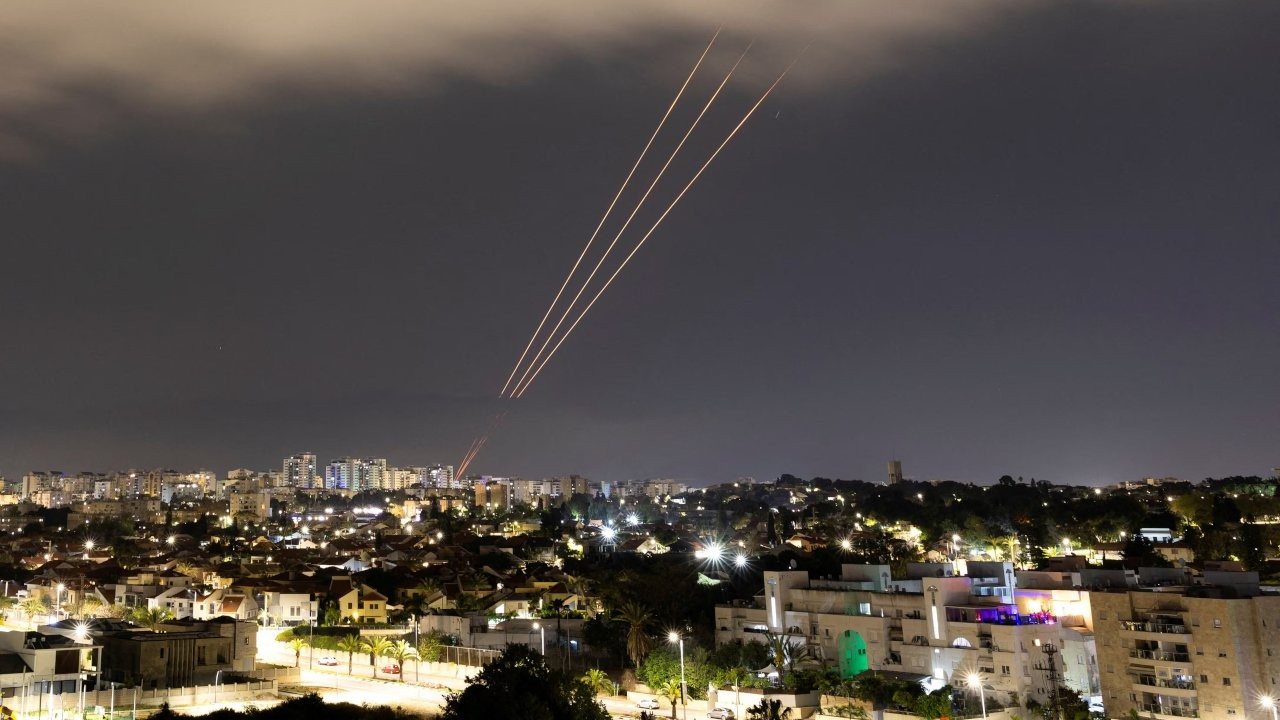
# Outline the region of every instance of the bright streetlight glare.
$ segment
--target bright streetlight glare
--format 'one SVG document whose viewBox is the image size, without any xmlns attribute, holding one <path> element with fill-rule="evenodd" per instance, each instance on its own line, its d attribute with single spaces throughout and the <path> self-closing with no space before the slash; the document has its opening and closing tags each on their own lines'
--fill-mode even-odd
<svg viewBox="0 0 1280 720">
<path fill-rule="evenodd" d="M 606 540 L 613 540 L 616 535 L 616 531 L 612 527 L 608 526 L 603 526 L 601 533 L 602 537 Z"/>
<path fill-rule="evenodd" d="M 747 558 L 742 554 L 740 553 L 735 556 L 734 561 L 735 566 L 741 568 L 746 566 L 747 562 Z"/>
<path fill-rule="evenodd" d="M 673 643 L 677 642 L 680 638 L 679 634 L 675 631 L 671 631 L 668 635 L 668 640 Z"/>
<path fill-rule="evenodd" d="M 851 542 L 848 538 L 840 539 L 840 545 L 841 549 L 846 551 L 850 551 L 852 546 Z"/>
</svg>

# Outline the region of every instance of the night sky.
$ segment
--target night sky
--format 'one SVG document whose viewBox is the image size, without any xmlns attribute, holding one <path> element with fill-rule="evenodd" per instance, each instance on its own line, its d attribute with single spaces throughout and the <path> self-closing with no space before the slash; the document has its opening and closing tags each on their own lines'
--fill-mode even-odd
<svg viewBox="0 0 1280 720">
<path fill-rule="evenodd" d="M 1003 474 L 1091 484 L 1154 476 L 1268 474 L 1280 455 L 1280 3 L 950 3 L 762 2 L 528 3 L 511 0 L 464 11 L 423 3 L 26 4 L 4 8 L 0 45 L 0 473 L 12 479 L 31 469 L 274 468 L 291 452 L 386 457 L 393 464 L 456 463 L 495 411 L 512 410 L 472 471 L 533 477 L 574 472 L 605 480 L 669 475 L 699 483 L 790 474 L 879 480 L 894 457 L 913 478 L 988 482 Z M 520 402 L 498 403 L 497 392 L 542 312 L 689 67 L 721 20 L 726 27 L 675 119 L 681 130 L 750 38 L 756 46 L 657 194 L 668 199 L 767 83 L 811 41 L 795 69 L 632 262 Z"/>
</svg>

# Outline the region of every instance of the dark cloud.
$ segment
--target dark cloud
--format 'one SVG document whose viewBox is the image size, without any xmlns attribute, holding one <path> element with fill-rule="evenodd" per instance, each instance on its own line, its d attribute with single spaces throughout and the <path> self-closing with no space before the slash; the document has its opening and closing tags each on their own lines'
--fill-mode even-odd
<svg viewBox="0 0 1280 720">
<path fill-rule="evenodd" d="M 746 5 L 715 64 L 730 63 L 745 36 L 761 33 L 760 56 L 692 148 L 702 154 L 766 76 L 813 36 L 801 66 L 640 254 L 493 439 L 476 469 L 533 475 L 577 471 L 602 477 L 675 475 L 704 480 L 785 472 L 876 478 L 892 456 L 918 477 L 985 480 L 1005 472 L 1071 481 L 1264 472 L 1273 465 L 1280 396 L 1275 188 L 1280 185 L 1274 62 L 1280 5 L 1079 4 L 1036 7 L 948 4 L 940 16 L 892 4 Z M 531 14 L 522 4 L 500 18 L 437 18 L 415 4 L 366 19 L 325 4 L 313 19 L 259 23 L 216 6 L 96 19 L 26 5 L 1 42 L 26 85 L 5 81 L 3 126 L 29 153 L 0 169 L 6 224 L 0 286 L 0 471 L 148 466 L 270 467 L 295 450 L 386 456 L 396 463 L 454 462 L 494 410 L 497 387 L 722 7 L 694 2 Z"/>
</svg>

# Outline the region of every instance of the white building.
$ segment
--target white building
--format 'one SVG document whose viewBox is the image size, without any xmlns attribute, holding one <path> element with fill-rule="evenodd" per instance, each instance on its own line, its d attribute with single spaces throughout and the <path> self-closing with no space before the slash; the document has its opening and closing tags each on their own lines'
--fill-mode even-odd
<svg viewBox="0 0 1280 720">
<path fill-rule="evenodd" d="M 790 642 L 804 643 L 814 655 L 834 664 L 845 678 L 869 670 L 915 673 L 934 688 L 946 684 L 963 685 L 966 672 L 981 672 L 989 688 L 1005 700 L 1047 702 L 1053 684 L 1044 668 L 1047 648 L 1063 652 L 1061 659 L 1080 657 L 1082 672 L 1059 674 L 1059 679 L 1080 692 L 1097 694 L 1098 683 L 1087 591 L 1017 588 L 1013 567 L 1006 563 L 970 563 L 970 576 L 955 575 L 950 564 L 911 564 L 906 578 L 893 579 L 887 565 L 843 565 L 840 579 L 813 579 L 804 571 L 765 571 L 763 592 L 752 601 L 715 608 L 717 645 L 735 641 L 763 641 L 767 633 L 787 636 Z"/>
<path fill-rule="evenodd" d="M 284 486 L 305 489 L 313 487 L 316 477 L 317 467 L 316 454 L 309 452 L 302 452 L 284 459 L 281 480 Z"/>
</svg>

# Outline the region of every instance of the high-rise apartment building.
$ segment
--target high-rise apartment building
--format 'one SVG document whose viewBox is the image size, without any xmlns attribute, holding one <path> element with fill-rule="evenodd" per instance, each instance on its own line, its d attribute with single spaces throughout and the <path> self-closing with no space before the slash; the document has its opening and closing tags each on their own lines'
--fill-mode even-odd
<svg viewBox="0 0 1280 720">
<path fill-rule="evenodd" d="M 316 477 L 317 467 L 316 454 L 309 452 L 303 452 L 284 459 L 282 472 L 283 476 L 282 481 L 285 486 L 304 489 L 313 487 Z"/>
<path fill-rule="evenodd" d="M 460 489 L 460 484 L 455 480 L 454 471 L 454 467 L 450 465 L 441 465 L 437 464 L 427 468 L 427 476 L 423 482 L 424 487 L 430 487 L 440 489 Z"/>
<path fill-rule="evenodd" d="M 381 458 L 364 458 L 344 457 L 330 462 L 326 468 L 324 485 L 325 489 L 339 489 L 359 492 L 374 489 L 384 489 L 388 471 L 386 460 Z"/>
<path fill-rule="evenodd" d="M 1275 641 L 1280 624 L 1280 595 L 1260 592 L 1257 573 L 1207 571 L 1194 580 L 1187 570 L 1141 568 L 1138 586 L 1090 593 L 1104 705 L 1109 718 L 1125 718 L 1132 710 L 1141 717 L 1168 720 L 1191 718 L 1226 720 L 1271 717 L 1267 701 L 1280 702 L 1280 649 Z"/>
<path fill-rule="evenodd" d="M 478 510 L 505 510 L 510 508 L 512 501 L 512 484 L 507 478 L 494 478 L 484 477 L 476 480 L 474 485 L 475 505 Z"/>
</svg>

